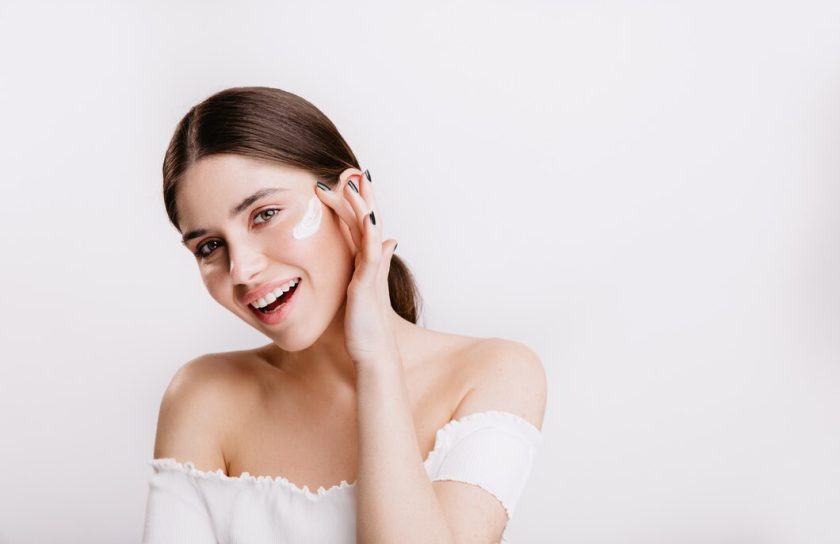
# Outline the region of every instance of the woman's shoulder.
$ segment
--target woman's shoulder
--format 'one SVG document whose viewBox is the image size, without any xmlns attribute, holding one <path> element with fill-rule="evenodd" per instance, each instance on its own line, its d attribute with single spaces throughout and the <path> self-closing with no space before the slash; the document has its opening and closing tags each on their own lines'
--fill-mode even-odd
<svg viewBox="0 0 840 544">
<path fill-rule="evenodd" d="M 254 381 L 250 379 L 255 371 L 254 361 L 258 360 L 257 349 L 202 354 L 183 364 L 174 374 L 167 391 L 187 390 L 195 394 L 212 396 L 224 389 L 228 396 L 240 389 L 253 387 Z"/>
<path fill-rule="evenodd" d="M 191 461 L 201 470 L 227 469 L 222 447 L 226 431 L 235 425 L 235 407 L 241 408 L 242 401 L 255 396 L 243 393 L 253 392 L 256 381 L 246 379 L 248 371 L 243 352 L 205 353 L 182 364 L 174 373 L 161 398 L 155 440 L 154 457 Z"/>
<path fill-rule="evenodd" d="M 174 373 L 162 396 L 158 421 L 158 436 L 162 435 L 159 427 L 171 428 L 176 432 L 190 433 L 197 432 L 216 437 L 233 422 L 234 407 L 241 407 L 249 399 L 257 399 L 260 382 L 253 379 L 255 350 L 232 351 L 202 354 L 182 364 Z M 156 456 L 163 454 L 156 447 Z"/>
<path fill-rule="evenodd" d="M 461 373 L 466 373 L 469 384 L 468 391 L 461 400 L 452 418 L 462 417 L 467 414 L 490 410 L 506 411 L 519 415 L 533 424 L 538 428 L 542 427 L 547 395 L 547 380 L 544 366 L 538 354 L 528 346 L 518 341 L 495 337 L 477 338 L 466 344 L 465 348 L 458 358 Z"/>
<path fill-rule="evenodd" d="M 448 356 L 444 358 L 445 364 L 463 370 L 480 381 L 490 379 L 501 374 L 507 375 L 523 373 L 531 379 L 538 379 L 543 372 L 543 366 L 540 358 L 536 352 L 523 343 L 513 340 L 496 337 L 479 337 L 437 332 L 438 344 L 445 347 Z"/>
</svg>

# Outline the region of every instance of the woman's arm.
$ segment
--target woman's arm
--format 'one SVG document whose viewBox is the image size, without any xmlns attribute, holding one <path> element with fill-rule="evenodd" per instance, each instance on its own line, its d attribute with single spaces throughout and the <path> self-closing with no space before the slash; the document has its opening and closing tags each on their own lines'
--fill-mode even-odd
<svg viewBox="0 0 840 544">
<path fill-rule="evenodd" d="M 393 357 L 389 364 L 368 365 L 357 364 L 358 423 L 359 429 L 359 457 L 357 542 L 362 543 L 419 543 L 484 544 L 498 541 L 508 521 L 506 512 L 498 498 L 491 493 L 492 489 L 456 481 L 430 481 L 420 452 L 401 365 L 398 357 Z M 546 404 L 547 388 L 544 368 L 537 354 L 521 343 L 500 339 L 486 339 L 480 348 L 473 386 L 456 410 L 453 419 L 485 410 L 501 410 L 519 415 L 541 429 Z M 506 461 L 488 456 L 488 463 L 497 468 L 499 481 L 519 478 L 516 467 L 509 467 Z M 510 471 L 510 476 L 501 473 Z"/>
<path fill-rule="evenodd" d="M 454 539 L 425 468 L 418 444 L 400 358 L 394 355 L 393 360 L 368 365 L 357 363 L 357 409 L 359 440 L 359 463 L 357 483 L 357 540 L 358 544 L 427 543 L 454 544 Z"/>
</svg>

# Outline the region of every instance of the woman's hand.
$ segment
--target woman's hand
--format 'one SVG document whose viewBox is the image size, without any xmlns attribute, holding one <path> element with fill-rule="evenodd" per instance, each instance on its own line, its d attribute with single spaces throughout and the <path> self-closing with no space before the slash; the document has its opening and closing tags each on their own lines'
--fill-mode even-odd
<svg viewBox="0 0 840 544">
<path fill-rule="evenodd" d="M 391 322 L 392 312 L 388 284 L 388 278 L 391 258 L 398 242 L 392 239 L 382 242 L 382 226 L 368 173 L 362 174 L 357 168 L 343 171 L 335 190 L 329 191 L 316 186 L 316 192 L 323 203 L 336 212 L 349 229 L 355 246 L 355 271 L 348 286 L 345 316 L 345 339 L 347 351 L 356 365 L 375 366 L 398 360 L 399 353 Z"/>
</svg>

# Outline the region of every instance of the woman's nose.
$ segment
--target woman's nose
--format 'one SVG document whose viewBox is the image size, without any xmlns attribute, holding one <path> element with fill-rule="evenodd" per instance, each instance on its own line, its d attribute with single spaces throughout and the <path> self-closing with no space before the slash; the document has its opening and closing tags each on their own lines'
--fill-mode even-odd
<svg viewBox="0 0 840 544">
<path fill-rule="evenodd" d="M 265 256 L 257 249 L 241 247 L 234 250 L 229 250 L 230 260 L 230 275 L 234 283 L 248 283 L 264 269 L 265 263 Z"/>
</svg>

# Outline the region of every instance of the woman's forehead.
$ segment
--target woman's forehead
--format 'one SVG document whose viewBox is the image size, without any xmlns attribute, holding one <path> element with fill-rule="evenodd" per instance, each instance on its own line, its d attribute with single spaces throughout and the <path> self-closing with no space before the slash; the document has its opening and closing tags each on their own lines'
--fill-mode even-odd
<svg viewBox="0 0 840 544">
<path fill-rule="evenodd" d="M 245 192 L 260 185 L 284 186 L 291 189 L 299 188 L 314 184 L 314 177 L 304 170 L 286 165 L 260 159 L 231 154 L 217 154 L 200 159 L 191 165 L 184 174 L 182 181 L 186 185 L 194 186 L 199 193 L 209 189 Z"/>
<path fill-rule="evenodd" d="M 270 198 L 300 198 L 314 192 L 313 177 L 307 171 L 234 155 L 205 157 L 191 165 L 182 178 L 177 199 L 182 228 L 190 228 L 194 225 L 211 221 L 215 223 L 231 220 L 258 201 Z"/>
</svg>

